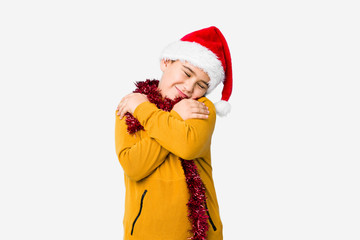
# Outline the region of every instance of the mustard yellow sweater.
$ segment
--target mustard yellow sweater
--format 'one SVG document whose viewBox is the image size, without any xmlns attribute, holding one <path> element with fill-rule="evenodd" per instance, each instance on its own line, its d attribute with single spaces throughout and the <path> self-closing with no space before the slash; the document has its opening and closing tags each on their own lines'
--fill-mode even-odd
<svg viewBox="0 0 360 240">
<path fill-rule="evenodd" d="M 124 117 L 121 121 L 116 114 L 115 133 L 116 154 L 124 171 L 124 180 L 126 192 L 125 197 L 125 209 L 123 222 L 124 230 L 124 240 L 132 239 L 141 240 L 185 240 L 191 236 L 189 232 L 191 225 L 187 217 L 188 211 L 186 204 L 190 197 L 186 183 L 184 174 L 179 157 L 188 160 L 194 160 L 206 189 L 207 203 L 209 218 L 208 240 L 223 240 L 222 225 L 212 174 L 210 146 L 216 119 L 215 106 L 206 98 L 204 97 L 198 100 L 205 103 L 210 112 L 208 119 L 191 119 L 184 121 L 175 111 L 167 112 L 159 109 L 153 104 L 149 102 L 144 102 L 137 107 L 133 115 L 139 120 L 145 130 L 139 131 L 133 135 L 127 134 L 127 127 Z"/>
</svg>

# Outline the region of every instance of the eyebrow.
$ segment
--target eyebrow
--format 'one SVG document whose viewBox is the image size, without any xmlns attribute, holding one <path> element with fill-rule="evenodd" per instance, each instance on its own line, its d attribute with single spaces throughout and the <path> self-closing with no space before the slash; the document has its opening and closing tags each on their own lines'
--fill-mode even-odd
<svg viewBox="0 0 360 240">
<path fill-rule="evenodd" d="M 187 69 L 193 74 L 196 76 L 196 73 L 190 68 L 184 65 L 182 65 L 183 67 Z"/>
<path fill-rule="evenodd" d="M 197 76 L 195 72 L 190 68 L 184 65 L 181 65 L 188 70 L 193 74 L 196 76 Z M 201 80 L 199 81 L 201 81 L 205 84 L 206 84 L 207 87 L 209 87 L 209 83 L 205 82 L 207 81 Z"/>
</svg>

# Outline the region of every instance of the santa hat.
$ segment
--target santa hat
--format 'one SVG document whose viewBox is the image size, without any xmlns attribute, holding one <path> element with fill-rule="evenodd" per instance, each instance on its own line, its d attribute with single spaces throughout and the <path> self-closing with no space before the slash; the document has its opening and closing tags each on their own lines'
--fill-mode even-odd
<svg viewBox="0 0 360 240">
<path fill-rule="evenodd" d="M 232 69 L 231 58 L 229 48 L 225 38 L 218 28 L 213 26 L 211 27 L 199 30 L 186 35 L 179 40 L 167 46 L 163 51 L 161 55 L 161 59 L 178 60 L 187 62 L 201 69 L 208 74 L 210 79 L 209 86 L 207 93 L 210 93 L 221 81 L 224 85 L 223 88 L 221 101 L 214 104 L 218 115 L 223 116 L 227 115 L 230 111 L 231 107 L 228 101 L 231 95 L 232 89 Z"/>
</svg>

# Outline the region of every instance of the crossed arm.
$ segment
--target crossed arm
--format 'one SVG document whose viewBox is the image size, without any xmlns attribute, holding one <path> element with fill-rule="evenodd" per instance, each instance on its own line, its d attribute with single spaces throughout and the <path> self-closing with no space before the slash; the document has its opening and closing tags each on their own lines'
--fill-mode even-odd
<svg viewBox="0 0 360 240">
<path fill-rule="evenodd" d="M 183 120 L 194 118 L 199 119 L 208 119 L 209 110 L 207 106 L 202 102 L 192 99 L 184 99 L 177 103 L 172 109 L 179 114 Z M 142 103 L 149 101 L 145 95 L 138 93 L 132 93 L 125 96 L 120 102 L 117 108 L 118 111 L 117 116 L 118 114 L 121 120 L 127 112 L 133 114 L 136 108 Z"/>
<path fill-rule="evenodd" d="M 134 99 L 128 99 L 126 105 L 128 106 L 119 106 L 117 113 L 115 134 L 116 150 L 119 160 L 126 174 L 133 180 L 137 181 L 147 176 L 159 166 L 166 158 L 168 154 L 172 153 L 184 159 L 189 160 L 203 156 L 210 147 L 211 136 L 214 128 L 216 115 L 213 104 L 205 98 L 197 100 L 188 101 L 191 105 L 182 106 L 178 106 L 180 110 L 176 111 L 176 104 L 171 112 L 165 112 L 159 109 L 153 104 L 147 101 L 143 101 L 133 109 L 128 110 L 138 119 L 145 129 L 141 139 L 129 135 L 126 131 L 125 119 L 121 119 L 121 111 L 128 109 Z M 207 117 L 183 119 L 183 116 L 194 116 L 207 115 Z M 207 107 L 199 110 L 194 109 L 198 105 Z M 206 112 L 203 110 L 208 110 L 209 114 L 199 113 L 199 111 Z M 197 102 L 194 105 L 192 101 Z M 178 103 L 179 104 L 185 100 Z"/>
<path fill-rule="evenodd" d="M 140 133 L 136 133 L 133 135 L 128 134 L 127 130 L 127 126 L 124 119 L 121 120 L 119 117 L 116 117 L 115 128 L 115 144 L 116 152 L 119 161 L 125 173 L 130 179 L 134 181 L 138 181 L 146 177 L 152 173 L 166 158 L 169 153 L 169 151 L 164 148 L 155 140 L 146 135 L 140 138 Z"/>
</svg>

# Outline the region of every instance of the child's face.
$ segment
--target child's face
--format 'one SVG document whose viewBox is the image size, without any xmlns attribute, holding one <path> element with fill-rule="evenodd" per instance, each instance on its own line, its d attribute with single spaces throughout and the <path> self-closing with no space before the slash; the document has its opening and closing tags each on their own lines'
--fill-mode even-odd
<svg viewBox="0 0 360 240">
<path fill-rule="evenodd" d="M 181 97 L 191 99 L 197 99 L 205 95 L 207 91 L 210 78 L 205 72 L 198 68 L 186 62 L 178 61 L 173 62 L 169 60 L 162 60 L 160 66 L 163 74 L 158 87 L 160 89 L 162 96 L 167 98 L 174 99 L 177 97 Z"/>
</svg>

